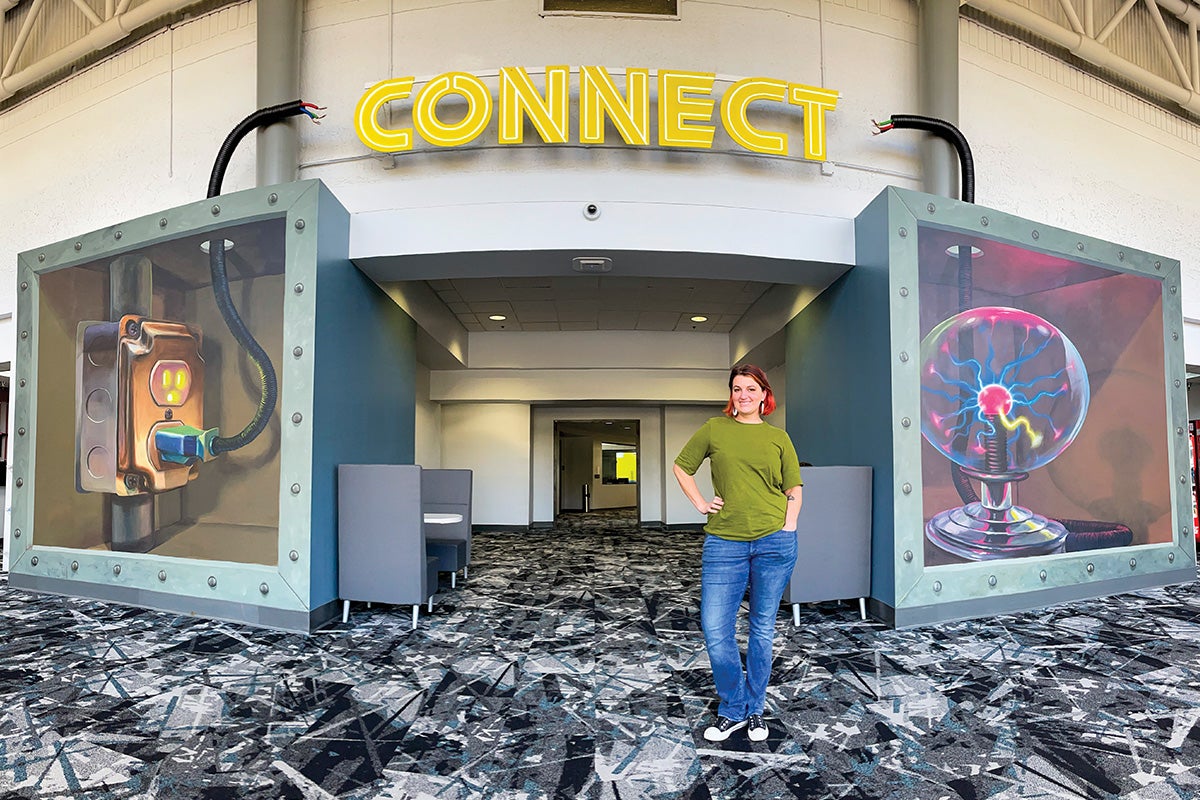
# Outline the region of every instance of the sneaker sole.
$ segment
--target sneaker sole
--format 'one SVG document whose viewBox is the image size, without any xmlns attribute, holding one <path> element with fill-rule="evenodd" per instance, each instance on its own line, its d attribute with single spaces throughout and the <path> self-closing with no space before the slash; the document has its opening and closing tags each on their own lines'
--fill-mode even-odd
<svg viewBox="0 0 1200 800">
<path fill-rule="evenodd" d="M 735 732 L 748 724 L 748 719 L 734 724 L 723 732 L 713 726 L 706 729 L 703 735 L 707 741 L 716 742 L 724 741 Z"/>
<path fill-rule="evenodd" d="M 748 732 L 748 738 L 752 741 L 758 742 L 765 741 L 769 735 L 769 731 L 765 729 L 754 729 L 749 731 Z"/>
</svg>

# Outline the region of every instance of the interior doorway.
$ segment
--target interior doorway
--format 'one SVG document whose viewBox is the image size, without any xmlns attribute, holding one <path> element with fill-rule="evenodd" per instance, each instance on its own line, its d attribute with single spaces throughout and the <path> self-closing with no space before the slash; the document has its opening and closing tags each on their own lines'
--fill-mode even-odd
<svg viewBox="0 0 1200 800">
<path fill-rule="evenodd" d="M 636 527 L 640 521 L 639 458 L 640 435 L 638 419 L 596 419 L 592 420 L 555 420 L 555 528 L 609 528 Z"/>
</svg>

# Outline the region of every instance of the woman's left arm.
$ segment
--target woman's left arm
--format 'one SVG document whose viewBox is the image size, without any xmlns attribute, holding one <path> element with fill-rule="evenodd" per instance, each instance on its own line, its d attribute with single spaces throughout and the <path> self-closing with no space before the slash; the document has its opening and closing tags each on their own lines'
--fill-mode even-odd
<svg viewBox="0 0 1200 800">
<path fill-rule="evenodd" d="M 790 532 L 796 531 L 799 512 L 802 504 L 802 485 L 797 485 L 785 491 L 784 493 L 787 499 L 787 505 L 783 530 Z"/>
</svg>

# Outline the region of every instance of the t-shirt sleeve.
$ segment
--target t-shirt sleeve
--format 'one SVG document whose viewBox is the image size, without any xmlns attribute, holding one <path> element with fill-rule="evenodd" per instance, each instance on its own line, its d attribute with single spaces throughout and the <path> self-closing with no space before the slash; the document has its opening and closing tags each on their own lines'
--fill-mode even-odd
<svg viewBox="0 0 1200 800">
<path fill-rule="evenodd" d="M 707 421 L 690 439 L 676 458 L 674 463 L 680 467 L 689 475 L 694 475 L 704 460 L 709 455 L 710 439 L 710 427 Z"/>
<path fill-rule="evenodd" d="M 783 437 L 782 469 L 783 485 L 784 490 L 803 485 L 797 454 L 790 437 L 785 433 Z"/>
</svg>

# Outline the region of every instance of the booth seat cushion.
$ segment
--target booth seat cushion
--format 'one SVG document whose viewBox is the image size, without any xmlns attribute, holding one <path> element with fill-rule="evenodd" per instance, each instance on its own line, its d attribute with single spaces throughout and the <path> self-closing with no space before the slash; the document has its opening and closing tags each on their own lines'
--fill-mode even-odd
<svg viewBox="0 0 1200 800">
<path fill-rule="evenodd" d="M 467 540 L 452 539 L 426 538 L 426 551 L 428 555 L 436 558 L 439 563 L 439 570 L 446 572 L 456 572 L 467 565 L 467 550 L 468 544 Z"/>
</svg>

